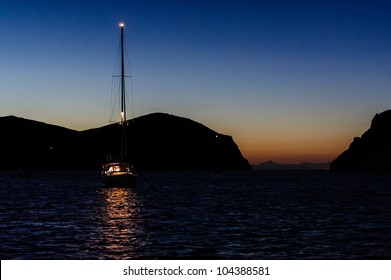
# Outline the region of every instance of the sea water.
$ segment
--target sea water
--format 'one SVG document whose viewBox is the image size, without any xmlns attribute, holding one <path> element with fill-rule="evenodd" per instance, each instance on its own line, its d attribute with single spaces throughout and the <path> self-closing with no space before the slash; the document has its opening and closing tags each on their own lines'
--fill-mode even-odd
<svg viewBox="0 0 391 280">
<path fill-rule="evenodd" d="M 320 259 L 391 259 L 391 175 L 332 173 L 325 171 L 256 171 L 215 173 L 211 172 L 140 172 L 137 184 L 132 188 L 104 188 L 99 172 L 51 171 L 36 171 L 28 178 L 18 178 L 15 172 L 0 172 L 0 259 Z"/>
</svg>

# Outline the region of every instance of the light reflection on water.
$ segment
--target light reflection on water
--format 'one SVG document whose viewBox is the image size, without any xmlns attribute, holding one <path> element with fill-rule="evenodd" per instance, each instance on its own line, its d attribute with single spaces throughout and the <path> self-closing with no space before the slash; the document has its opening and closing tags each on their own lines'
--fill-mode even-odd
<svg viewBox="0 0 391 280">
<path fill-rule="evenodd" d="M 104 252 L 106 252 L 103 258 L 115 258 L 124 259 L 134 257 L 136 247 L 139 242 L 137 235 L 138 235 L 141 227 L 141 222 L 138 216 L 140 210 L 136 196 L 135 191 L 129 188 L 104 188 L 97 191 L 101 204 L 96 213 L 99 231 L 100 235 L 99 242 Z"/>
<path fill-rule="evenodd" d="M 228 172 L 218 175 L 206 172 L 154 172 L 142 173 L 135 188 L 104 188 L 98 172 L 36 172 L 28 180 L 17 178 L 14 173 L 0 172 L 0 259 L 190 259 L 382 259 L 391 257 L 391 176 L 346 174 L 333 174 L 325 172 Z"/>
</svg>

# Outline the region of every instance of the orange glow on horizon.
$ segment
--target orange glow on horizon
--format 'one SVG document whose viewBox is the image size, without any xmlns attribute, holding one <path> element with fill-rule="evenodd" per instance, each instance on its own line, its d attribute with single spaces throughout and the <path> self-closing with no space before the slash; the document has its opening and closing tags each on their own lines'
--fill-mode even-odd
<svg viewBox="0 0 391 280">
<path fill-rule="evenodd" d="M 243 156 L 252 164 L 257 164 L 271 160 L 278 163 L 285 164 L 295 164 L 305 162 L 321 163 L 330 162 L 333 160 L 349 146 L 351 139 L 331 139 L 325 140 L 317 139 L 307 140 L 287 139 L 258 139 L 258 142 L 252 141 L 248 141 L 248 138 L 235 139 Z"/>
</svg>

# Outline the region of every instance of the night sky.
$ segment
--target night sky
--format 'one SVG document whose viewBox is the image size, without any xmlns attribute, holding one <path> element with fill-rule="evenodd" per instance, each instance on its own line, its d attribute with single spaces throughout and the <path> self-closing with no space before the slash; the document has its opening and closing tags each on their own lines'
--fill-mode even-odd
<svg viewBox="0 0 391 280">
<path fill-rule="evenodd" d="M 0 0 L 0 116 L 14 115 L 80 130 L 107 125 L 110 118 L 111 84 L 119 37 L 119 21 L 125 22 L 125 35 L 133 79 L 135 117 L 154 112 L 164 112 L 193 119 L 221 133 L 232 135 L 245 157 L 253 164 L 268 160 L 287 163 L 306 161 L 330 161 L 347 148 L 353 137 L 361 135 L 369 126 L 373 115 L 391 108 L 391 1 L 385 1 L 204 1 L 81 1 L 10 1 Z"/>
</svg>

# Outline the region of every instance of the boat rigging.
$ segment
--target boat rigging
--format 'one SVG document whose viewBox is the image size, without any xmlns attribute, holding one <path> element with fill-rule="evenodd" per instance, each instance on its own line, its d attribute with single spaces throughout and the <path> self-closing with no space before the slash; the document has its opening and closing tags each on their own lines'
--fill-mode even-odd
<svg viewBox="0 0 391 280">
<path fill-rule="evenodd" d="M 117 161 L 111 161 L 107 163 L 102 166 L 102 174 L 104 178 L 106 186 L 113 187 L 128 187 L 133 185 L 135 180 L 137 176 L 134 171 L 132 165 L 128 161 L 128 151 L 127 126 L 128 124 L 126 114 L 126 98 L 125 77 L 124 48 L 124 23 L 120 21 L 119 25 L 120 29 L 121 64 L 120 87 L 120 116 L 121 132 L 121 136 L 120 159 Z"/>
</svg>

